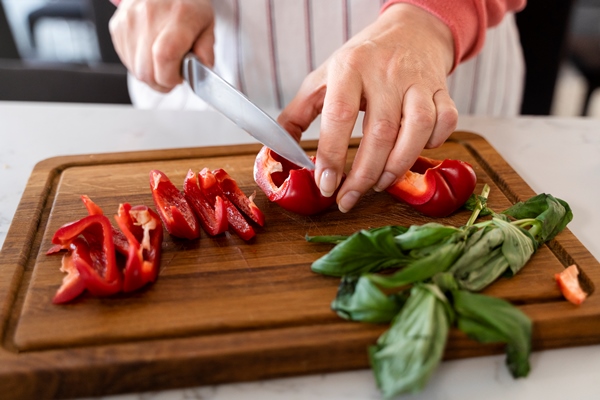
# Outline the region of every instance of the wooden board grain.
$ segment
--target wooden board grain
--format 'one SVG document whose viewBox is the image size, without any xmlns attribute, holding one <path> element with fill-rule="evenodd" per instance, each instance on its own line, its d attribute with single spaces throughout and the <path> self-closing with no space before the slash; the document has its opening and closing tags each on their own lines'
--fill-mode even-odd
<svg viewBox="0 0 600 400">
<path fill-rule="evenodd" d="M 63 157 L 46 160 L 35 166 L 0 255 L 0 297 L 1 305 L 0 392 L 11 398 L 31 398 L 85 396 L 176 387 L 367 367 L 366 346 L 373 343 L 386 326 L 352 323 L 340 320 L 329 308 L 340 280 L 311 273 L 310 264 L 332 247 L 328 245 L 306 243 L 305 234 L 349 234 L 359 229 L 391 224 L 408 225 L 431 221 L 383 193 L 369 192 L 352 212 L 343 215 L 334 208 L 314 217 L 300 217 L 270 203 L 252 180 L 253 160 L 260 146 L 238 146 Z M 153 205 L 147 175 L 152 168 L 161 170 L 180 186 L 188 169 L 199 170 L 205 168 L 225 168 L 247 194 L 257 190 L 256 204 L 266 213 L 266 224 L 249 243 L 230 233 L 213 238 L 204 235 L 198 240 L 177 240 L 166 234 L 158 282 L 138 292 L 99 299 L 85 295 L 68 305 L 56 306 L 50 302 L 62 279 L 60 255 L 46 256 L 52 234 L 59 226 L 87 215 L 79 195 L 88 194 L 109 216 L 116 213 L 119 202 Z M 597 261 L 567 229 L 539 251 L 517 277 L 496 282 L 485 291 L 516 303 L 534 320 L 534 349 L 600 343 L 600 302 L 594 294 L 579 308 L 563 300 L 552 275 L 577 262 L 591 291 L 600 281 L 600 269 Z M 477 191 L 486 183 L 491 186 L 490 205 L 499 210 L 535 194 L 482 137 L 470 133 L 458 132 L 443 147 L 425 152 L 433 158 L 458 158 L 472 163 L 478 176 Z M 467 357 L 501 352 L 501 346 L 477 344 L 458 332 L 452 331 L 445 358 Z M 438 222 L 459 225 L 467 221 L 469 213 L 464 210 Z M 315 152 L 315 141 L 303 143 L 308 152 Z M 356 141 L 350 150 L 348 168 L 356 150 Z"/>
</svg>

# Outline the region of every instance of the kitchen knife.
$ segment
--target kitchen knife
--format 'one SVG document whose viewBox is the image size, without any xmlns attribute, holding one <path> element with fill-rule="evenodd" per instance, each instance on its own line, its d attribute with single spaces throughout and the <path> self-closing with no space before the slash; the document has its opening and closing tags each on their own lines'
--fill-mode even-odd
<svg viewBox="0 0 600 400">
<path fill-rule="evenodd" d="M 183 76 L 197 95 L 259 141 L 281 156 L 299 166 L 314 170 L 314 164 L 305 152 L 290 134 L 265 112 L 253 103 L 244 95 L 199 61 L 195 55 L 188 53 L 185 57 L 183 63 Z"/>
</svg>

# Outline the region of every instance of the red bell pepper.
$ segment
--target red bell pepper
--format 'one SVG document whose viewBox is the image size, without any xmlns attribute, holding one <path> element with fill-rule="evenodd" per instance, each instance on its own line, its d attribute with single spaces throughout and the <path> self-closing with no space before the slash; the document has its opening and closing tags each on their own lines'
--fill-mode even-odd
<svg viewBox="0 0 600 400">
<path fill-rule="evenodd" d="M 116 263 L 115 250 L 113 242 L 112 227 L 107 217 L 103 215 L 90 215 L 72 223 L 64 225 L 55 232 L 52 241 L 55 245 L 59 245 L 63 248 L 69 247 L 71 251 L 72 261 L 85 285 L 86 290 L 96 296 L 107 296 L 119 292 L 122 286 L 121 276 Z"/>
<path fill-rule="evenodd" d="M 198 173 L 200 189 L 204 192 L 212 207 L 215 207 L 217 197 L 220 197 L 225 205 L 227 219 L 229 227 L 241 238 L 246 241 L 249 240 L 255 236 L 255 231 L 248 223 L 244 217 L 236 207 L 225 195 L 219 185 L 215 175 L 207 168 L 205 168 Z"/>
<path fill-rule="evenodd" d="M 236 181 L 223 169 L 217 169 L 212 171 L 220 187 L 227 198 L 243 213 L 250 218 L 256 223 L 261 226 L 264 226 L 264 215 L 261 211 L 255 204 L 253 200 L 256 194 L 254 193 L 248 198 L 239 187 Z"/>
<path fill-rule="evenodd" d="M 225 232 L 228 228 L 227 212 L 225 202 L 221 196 L 216 195 L 214 199 L 209 199 L 205 192 L 200 188 L 197 175 L 190 169 L 184 181 L 184 191 L 186 198 L 196 214 L 200 223 L 205 231 L 210 235 L 216 235 Z"/>
<path fill-rule="evenodd" d="M 176 237 L 190 239 L 197 239 L 200 235 L 200 228 L 193 211 L 184 194 L 179 190 L 175 186 L 163 172 L 153 169 L 150 173 L 150 185 L 153 198 L 157 211 L 165 227 L 170 234 Z"/>
<path fill-rule="evenodd" d="M 576 265 L 571 265 L 560 273 L 555 273 L 555 279 L 563 295 L 567 300 L 576 305 L 579 305 L 583 303 L 587 297 L 587 293 L 581 288 L 578 278 L 579 272 Z"/>
<path fill-rule="evenodd" d="M 420 156 L 404 177 L 389 187 L 386 191 L 396 198 L 407 203 L 422 214 L 433 217 L 446 217 L 462 206 L 469 198 L 473 192 L 477 181 L 477 177 L 471 165 L 463 161 L 448 159 L 441 161 Z"/>
<path fill-rule="evenodd" d="M 124 271 L 123 292 L 129 292 L 135 290 L 147 284 L 156 280 L 159 270 L 161 249 L 163 237 L 163 231 L 161 222 L 159 216 L 153 211 L 145 206 L 138 206 L 132 207 L 127 202 L 119 206 L 118 214 L 114 217 L 119 227 L 127 239 L 128 243 L 128 252 L 127 259 Z"/>
<path fill-rule="evenodd" d="M 335 203 L 336 199 L 335 193 L 330 197 L 323 196 L 315 182 L 314 171 L 299 167 L 264 146 L 257 155 L 254 166 L 254 180 L 267 196 L 269 200 L 276 203 L 284 209 L 302 215 L 312 215 L 323 211 Z"/>
</svg>

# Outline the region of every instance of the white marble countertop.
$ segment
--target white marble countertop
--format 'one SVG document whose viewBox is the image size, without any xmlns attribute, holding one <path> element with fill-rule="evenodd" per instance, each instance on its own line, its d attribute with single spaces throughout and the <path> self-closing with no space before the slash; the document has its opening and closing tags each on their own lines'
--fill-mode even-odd
<svg viewBox="0 0 600 400">
<path fill-rule="evenodd" d="M 55 104 L 43 103 L 0 102 L 0 246 L 4 240 L 30 173 L 36 163 L 50 157 L 64 155 L 204 146 L 255 142 L 252 138 L 219 115 L 209 111 L 144 111 L 125 106 Z M 554 118 L 526 117 L 507 119 L 460 116 L 459 129 L 472 131 L 484 136 L 537 193 L 550 193 L 569 202 L 575 216 L 569 228 L 596 258 L 600 257 L 600 120 L 577 118 Z M 504 355 L 443 362 L 435 373 L 424 392 L 399 398 L 416 399 L 563 399 L 567 398 L 600 399 L 600 345 L 536 352 L 531 355 L 532 371 L 526 379 L 512 380 L 504 365 Z M 380 399 L 370 370 L 362 370 L 246 383 L 220 385 L 171 391 L 114 396 L 110 399 L 199 399 L 212 400 L 235 399 Z M 317 138 L 318 132 L 314 125 L 303 138 Z"/>
</svg>

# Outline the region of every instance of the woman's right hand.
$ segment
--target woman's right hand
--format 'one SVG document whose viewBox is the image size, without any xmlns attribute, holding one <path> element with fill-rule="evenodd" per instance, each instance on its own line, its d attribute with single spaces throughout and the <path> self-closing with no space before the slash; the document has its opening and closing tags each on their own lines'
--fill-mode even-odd
<svg viewBox="0 0 600 400">
<path fill-rule="evenodd" d="M 184 56 L 190 51 L 197 55 L 202 62 L 212 67 L 214 63 L 214 15 L 211 0 L 116 0 L 112 2 L 119 5 L 111 20 L 109 26 L 115 50 L 126 67 L 136 78 L 158 91 L 166 93 L 182 82 L 181 67 Z"/>
</svg>

